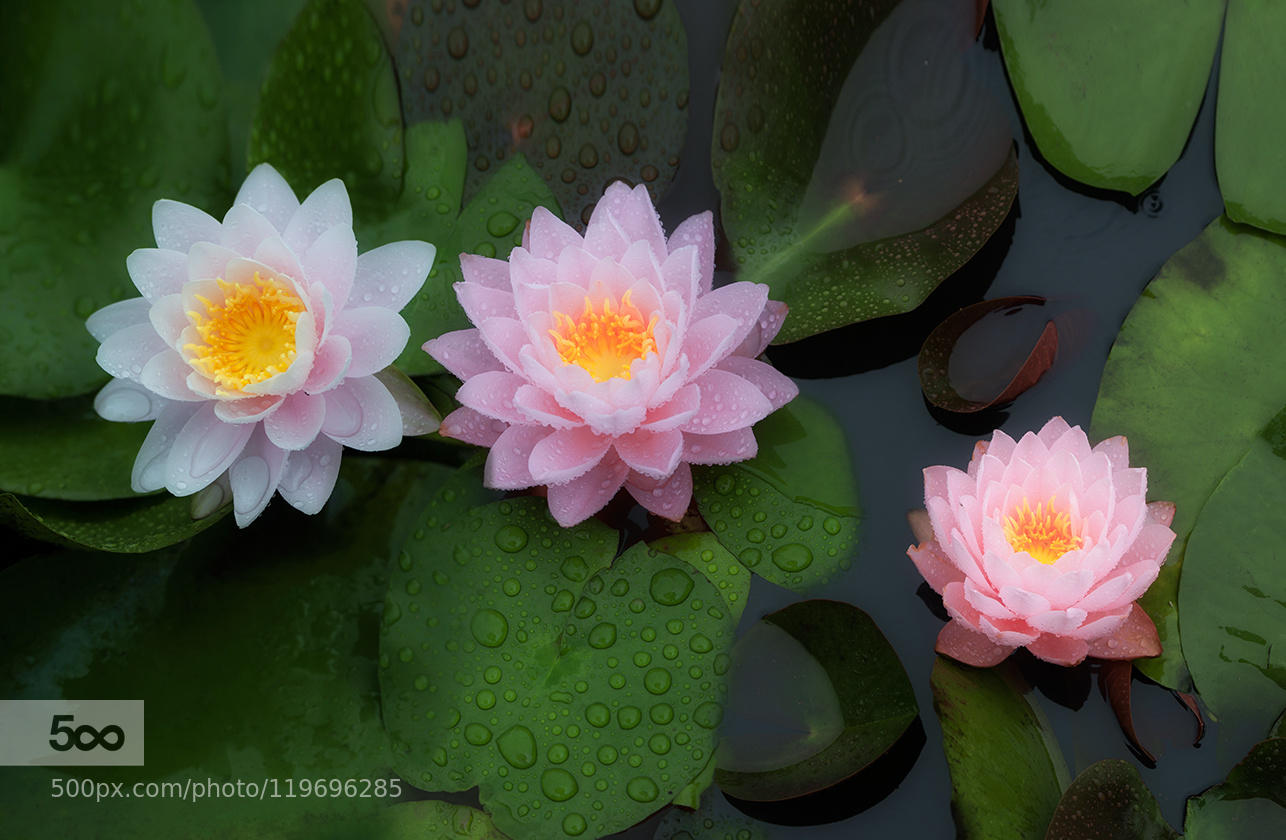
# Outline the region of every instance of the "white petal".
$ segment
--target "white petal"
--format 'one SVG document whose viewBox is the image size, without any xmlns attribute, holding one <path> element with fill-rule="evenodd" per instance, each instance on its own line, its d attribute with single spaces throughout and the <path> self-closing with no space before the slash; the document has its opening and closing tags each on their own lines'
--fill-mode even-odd
<svg viewBox="0 0 1286 840">
<path fill-rule="evenodd" d="M 308 196 L 291 218 L 283 232 L 283 238 L 288 246 L 297 254 L 305 254 L 319 236 L 334 225 L 341 224 L 351 227 L 353 222 L 351 206 L 344 184 L 338 179 L 333 179 L 321 185 Z"/>
<path fill-rule="evenodd" d="M 337 308 L 341 307 L 349 300 L 357 264 L 357 243 L 350 225 L 338 224 L 328 229 L 315 240 L 302 259 L 305 286 L 320 283 L 328 289 Z"/>
<path fill-rule="evenodd" d="M 111 334 L 99 348 L 96 358 L 100 367 L 114 377 L 137 379 L 142 373 L 144 367 L 151 358 L 161 352 L 168 349 L 149 322 L 127 327 Z"/>
<path fill-rule="evenodd" d="M 433 265 L 436 253 L 435 246 L 426 242 L 407 240 L 387 244 L 359 256 L 356 265 L 356 275 L 351 300 L 358 305 L 381 306 L 396 311 L 403 309 L 423 286 Z"/>
<path fill-rule="evenodd" d="M 197 411 L 200 406 L 192 403 L 170 403 L 161 410 L 158 418 L 149 431 L 134 462 L 131 478 L 132 490 L 141 493 L 154 491 L 166 486 L 166 464 L 169 452 L 178 433 Z"/>
<path fill-rule="evenodd" d="M 208 485 L 231 466 L 241 452 L 256 427 L 252 424 L 231 424 L 223 422 L 216 416 L 213 403 L 203 403 L 178 433 L 166 459 L 165 486 L 175 496 L 185 496 L 196 492 Z"/>
<path fill-rule="evenodd" d="M 346 376 L 359 377 L 373 374 L 391 365 L 403 351 L 410 336 L 409 326 L 399 314 L 388 309 L 372 306 L 342 311 L 337 317 L 334 327 L 334 333 L 347 339 L 351 348 L 351 360 Z"/>
<path fill-rule="evenodd" d="M 286 453 L 268 440 L 264 431 L 260 426 L 254 433 L 240 456 L 227 472 L 233 497 L 234 516 L 238 526 L 244 528 L 262 513 L 276 489 L 281 477 Z"/>
<path fill-rule="evenodd" d="M 94 400 L 95 411 L 104 419 L 115 422 L 138 422 L 157 419 L 162 409 L 169 403 L 138 383 L 124 379 L 114 379 L 99 391 Z"/>
<path fill-rule="evenodd" d="M 372 376 L 348 379 L 339 387 L 325 394 L 327 413 L 322 429 L 323 433 L 343 445 L 365 451 L 379 451 L 392 448 L 400 442 L 403 434 L 401 412 L 397 403 L 386 387 Z"/>
<path fill-rule="evenodd" d="M 262 242 L 278 237 L 278 231 L 268 219 L 248 204 L 234 204 L 225 215 L 221 232 L 220 244 L 245 256 L 252 256 Z"/>
<path fill-rule="evenodd" d="M 162 296 L 179 293 L 187 277 L 187 254 L 179 251 L 154 248 L 137 249 L 127 256 L 126 261 L 127 272 L 138 291 L 149 301 L 154 301 Z"/>
<path fill-rule="evenodd" d="M 140 384 L 155 393 L 166 399 L 178 401 L 203 401 L 205 397 L 192 391 L 187 384 L 187 376 L 193 372 L 191 368 L 176 351 L 168 349 L 153 356 L 144 367 L 139 379 Z"/>
<path fill-rule="evenodd" d="M 285 500 L 301 512 L 312 515 L 320 511 L 334 488 L 340 465 L 342 445 L 324 436 L 319 438 L 305 450 L 290 453 L 286 461 L 277 490 Z"/>
<path fill-rule="evenodd" d="M 143 323 L 148 317 L 148 304 L 145 298 L 138 297 L 127 299 L 110 304 L 92 313 L 86 321 L 86 328 L 95 339 L 102 342 L 118 331 Z"/>
<path fill-rule="evenodd" d="M 300 206 L 297 197 L 282 176 L 270 164 L 262 163 L 253 169 L 243 183 L 235 199 L 234 204 L 249 204 L 271 222 L 279 232 L 284 230 L 291 218 Z"/>
<path fill-rule="evenodd" d="M 158 248 L 187 252 L 197 242 L 218 242 L 220 237 L 220 223 L 200 209 L 170 199 L 161 199 L 154 203 L 152 211 L 153 230 Z"/>
</svg>

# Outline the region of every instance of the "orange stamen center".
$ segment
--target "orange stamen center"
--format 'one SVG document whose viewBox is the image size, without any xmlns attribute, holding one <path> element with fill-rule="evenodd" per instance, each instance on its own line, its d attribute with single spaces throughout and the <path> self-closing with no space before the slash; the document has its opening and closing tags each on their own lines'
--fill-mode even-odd
<svg viewBox="0 0 1286 840">
<path fill-rule="evenodd" d="M 561 312 L 553 312 L 556 326 L 549 331 L 556 349 L 564 363 L 578 365 L 587 371 L 595 381 L 601 382 L 615 377 L 630 379 L 630 363 L 658 350 L 654 336 L 657 315 L 645 322 L 643 314 L 631 302 L 628 290 L 617 305 L 610 299 L 604 299 L 600 310 L 594 307 L 589 297 L 585 297 L 583 311 L 575 318 Z"/>
<path fill-rule="evenodd" d="M 1007 541 L 1014 551 L 1025 551 L 1042 564 L 1051 565 L 1068 552 L 1083 547 L 1083 538 L 1073 535 L 1070 515 L 1066 511 L 1056 511 L 1053 497 L 1046 503 L 1038 503 L 1033 511 L 1028 500 L 1024 499 L 1021 506 L 1004 519 L 1004 532 Z"/>
<path fill-rule="evenodd" d="M 256 271 L 252 283 L 236 285 L 217 277 L 217 282 L 225 297 L 221 305 L 198 295 L 206 312 L 190 311 L 186 314 L 202 340 L 185 345 L 189 366 L 215 383 L 217 393 L 231 395 L 286 370 L 296 357 L 296 322 L 305 309 L 303 302 L 288 284 L 272 277 L 264 278 Z"/>
</svg>

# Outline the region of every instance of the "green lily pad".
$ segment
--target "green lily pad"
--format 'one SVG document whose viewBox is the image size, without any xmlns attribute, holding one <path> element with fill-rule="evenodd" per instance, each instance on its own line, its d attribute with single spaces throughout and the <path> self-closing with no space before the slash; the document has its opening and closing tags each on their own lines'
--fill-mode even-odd
<svg viewBox="0 0 1286 840">
<path fill-rule="evenodd" d="M 224 505 L 222 511 L 194 520 L 191 514 L 192 499 L 163 495 L 99 502 L 74 502 L 17 496 L 9 493 L 0 493 L 0 522 L 32 538 L 68 547 L 135 554 L 153 551 L 182 542 L 205 530 L 231 510 L 231 505 Z"/>
<path fill-rule="evenodd" d="M 1179 840 L 1180 835 L 1172 829 L 1162 816 L 1156 800 L 1132 764 L 1118 759 L 1106 759 L 1091 765 L 1079 774 L 1067 789 L 1059 802 L 1045 835 L 1045 840 Z"/>
<path fill-rule="evenodd" d="M 1003 106 L 972 79 L 965 56 L 974 32 L 974 11 L 959 3 L 916 0 L 855 4 L 834 0 L 742 0 L 723 55 L 712 155 L 714 180 L 721 193 L 723 222 L 743 279 L 767 283 L 791 311 L 776 341 L 789 342 L 855 322 L 909 311 L 983 246 L 1007 216 L 1017 189 L 1017 166 Z"/>
<path fill-rule="evenodd" d="M 700 467 L 694 470 L 694 497 L 701 513 L 721 543 L 746 567 L 775 584 L 799 591 L 819 586 L 841 571 L 850 568 L 859 536 L 860 520 L 858 494 L 844 432 L 825 409 L 801 396 L 759 423 L 754 430 L 759 449 L 756 458 L 725 466 Z"/>
<path fill-rule="evenodd" d="M 525 154 L 571 218 L 585 221 L 608 183 L 619 178 L 647 185 L 655 198 L 664 193 L 675 176 L 687 128 L 688 58 L 686 37 L 675 2 L 644 0 L 634 3 L 579 3 L 574 0 L 540 0 L 502 11 L 475 3 L 443 4 L 414 0 L 404 12 L 395 49 L 407 123 L 462 118 L 468 139 L 469 160 L 466 192 L 473 194 L 499 165 L 516 154 Z"/>
<path fill-rule="evenodd" d="M 857 773 L 891 748 L 919 715 L 913 689 L 896 653 L 868 615 L 854 606 L 834 601 L 816 600 L 798 603 L 769 615 L 745 635 L 734 652 L 731 693 L 725 733 L 718 756 L 714 780 L 725 793 L 742 800 L 773 801 L 794 798 L 830 787 Z"/>
<path fill-rule="evenodd" d="M 722 797 L 711 797 L 705 801 L 699 809 L 673 808 L 669 809 L 659 823 L 652 840 L 769 840 L 770 834 L 763 824 L 750 819 L 736 810 Z"/>
<path fill-rule="evenodd" d="M 613 562 L 618 534 L 595 520 L 563 530 L 548 516 L 544 499 L 527 497 L 505 500 L 461 514 L 430 509 L 407 545 L 390 581 L 381 646 L 382 715 L 394 741 L 399 769 L 410 782 L 430 790 L 460 790 L 479 785 L 482 804 L 505 834 L 531 839 L 603 835 L 629 827 L 671 800 L 704 770 L 715 747 L 715 729 L 721 717 L 729 649 L 737 615 L 703 569 L 639 543 Z"/>
<path fill-rule="evenodd" d="M 1286 271 L 1286 241 L 1220 218 L 1166 263 L 1129 313 L 1108 357 L 1093 415 L 1091 436 L 1098 439 L 1124 434 L 1129 440 L 1131 465 L 1147 467 L 1149 499 L 1171 501 L 1177 506 L 1172 528 L 1178 534 L 1170 561 L 1140 602 L 1155 622 L 1164 648 L 1161 657 L 1135 661 L 1140 672 L 1169 687 L 1184 691 L 1188 680 L 1179 633 L 1177 593 L 1184 546 L 1204 504 L 1226 473 L 1241 460 L 1272 417 L 1286 404 L 1286 367 L 1248 362 L 1276 358 L 1280 349 L 1279 325 L 1286 316 L 1286 287 L 1279 280 Z"/>
<path fill-rule="evenodd" d="M 1286 58 L 1277 47 L 1286 31 L 1286 7 L 1271 0 L 1238 0 L 1229 4 L 1224 22 L 1224 44 L 1220 61 L 1216 132 L 1216 166 L 1227 215 L 1235 221 L 1252 224 L 1280 234 L 1286 234 L 1286 198 L 1278 187 L 1286 178 L 1286 164 L 1278 152 L 1285 127 L 1275 110 L 1264 108 L 1264 92 L 1286 73 Z"/>
<path fill-rule="evenodd" d="M 399 803 L 367 815 L 311 826 L 297 837 L 292 834 L 288 840 L 510 840 L 496 828 L 488 815 L 477 809 L 464 805 L 437 800 L 424 800 Z"/>
<path fill-rule="evenodd" d="M 1204 506 L 1188 541 L 1178 596 L 1184 652 L 1197 691 L 1216 718 L 1237 720 L 1242 725 L 1267 731 L 1286 704 L 1286 587 L 1278 555 L 1268 548 L 1286 543 L 1286 521 L 1280 513 L 1286 505 L 1286 461 L 1273 452 L 1268 440 L 1255 440 L 1241 462 L 1227 473 Z"/>
<path fill-rule="evenodd" d="M 963 840 L 1007 840 L 1042 837 L 1055 811 L 1067 781 L 1066 765 L 1045 719 L 1014 687 L 1014 678 L 1002 669 L 976 669 L 939 656 L 933 666 L 932 685 L 935 709 L 942 724 L 943 742 L 953 786 L 952 808 L 959 835 Z"/>
<path fill-rule="evenodd" d="M 1271 738 L 1256 745 L 1244 759 L 1230 773 L 1226 781 L 1188 800 L 1185 824 L 1187 840 L 1240 840 L 1247 837 L 1280 837 L 1286 830 L 1286 738 Z"/>
<path fill-rule="evenodd" d="M 218 64 L 202 19 L 191 2 L 105 2 L 88 5 L 67 0 L 27 0 L 7 6 L 0 38 L 0 98 L 6 105 L 0 136 L 0 296 L 6 303 L 0 314 L 0 394 L 45 398 L 83 394 L 107 379 L 95 362 L 97 343 L 84 328 L 85 317 L 105 305 L 135 294 L 123 261 L 131 250 L 151 244 L 150 213 L 153 201 L 165 196 L 210 209 L 226 199 L 227 152 Z"/>
<path fill-rule="evenodd" d="M 50 780 L 67 775 L 64 768 L 0 767 L 5 793 L 5 829 L 14 836 L 98 837 L 180 836 L 203 839 L 285 837 L 345 816 L 371 815 L 409 788 L 392 774 L 392 754 L 380 720 L 377 662 L 378 627 L 389 558 L 405 538 L 433 488 L 450 473 L 439 465 L 396 463 L 375 458 L 346 458 L 331 500 L 319 518 L 307 518 L 283 507 L 266 512 L 277 527 L 240 531 L 225 523 L 181 550 L 148 554 L 122 562 L 93 553 L 68 553 L 22 561 L 0 573 L 0 631 L 7 643 L 0 664 L 0 693 L 9 698 L 137 698 L 146 702 L 146 766 L 133 768 L 94 768 L 93 781 L 122 783 L 128 792 L 135 782 L 237 781 L 275 784 L 280 797 L 177 799 L 69 799 L 49 808 Z M 302 784 L 327 786 L 330 779 L 372 780 L 368 795 L 303 795 Z"/>
<path fill-rule="evenodd" d="M 1073 4 L 1047 3 L 1042 0 L 996 0 L 992 3 L 1006 67 L 1028 129 L 1044 158 L 1059 171 L 1088 185 L 1137 195 L 1166 173 L 1183 150 L 1204 95 L 1220 33 L 1225 0 L 1192 0 L 1179 8 L 1167 0 L 1140 0 L 1126 4 L 1095 0 Z"/>
</svg>

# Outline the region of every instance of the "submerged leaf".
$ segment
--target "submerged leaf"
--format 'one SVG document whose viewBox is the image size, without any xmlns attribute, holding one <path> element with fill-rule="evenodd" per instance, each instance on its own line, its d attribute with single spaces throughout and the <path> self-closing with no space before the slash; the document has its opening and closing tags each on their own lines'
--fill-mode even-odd
<svg viewBox="0 0 1286 840">
<path fill-rule="evenodd" d="M 217 512 L 195 520 L 191 514 L 192 500 L 165 495 L 97 502 L 71 502 L 18 496 L 0 492 L 0 521 L 20 532 L 39 540 L 69 547 L 135 554 L 153 551 L 184 541 L 206 529 L 232 510 L 224 503 Z"/>
<path fill-rule="evenodd" d="M 1045 835 L 1045 840 L 1179 840 L 1180 835 L 1173 830 L 1161 815 L 1159 806 L 1134 766 L 1122 760 L 1108 759 L 1094 763 L 1076 777 L 1061 798 Z"/>
</svg>

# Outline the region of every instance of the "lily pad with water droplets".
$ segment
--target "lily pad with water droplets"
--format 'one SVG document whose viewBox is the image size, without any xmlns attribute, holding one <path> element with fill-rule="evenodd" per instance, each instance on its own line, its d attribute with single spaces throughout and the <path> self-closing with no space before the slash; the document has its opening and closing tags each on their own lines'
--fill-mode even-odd
<svg viewBox="0 0 1286 840">
<path fill-rule="evenodd" d="M 1230 773 L 1226 781 L 1188 800 L 1185 821 L 1185 839 L 1190 840 L 1241 840 L 1248 837 L 1279 837 L 1286 833 L 1286 738 L 1275 737 L 1256 744 L 1249 753 Z"/>
<path fill-rule="evenodd" d="M 694 471 L 694 496 L 700 511 L 719 541 L 752 571 L 777 584 L 798 591 L 816 587 L 851 565 L 859 534 L 859 500 L 849 452 L 842 430 L 825 409 L 801 396 L 760 423 L 753 429 L 759 448 L 756 458 L 726 466 L 700 467 Z"/>
<path fill-rule="evenodd" d="M 729 649 L 737 615 L 702 568 L 639 543 L 612 563 L 619 534 L 594 520 L 563 530 L 548 516 L 545 500 L 529 497 L 505 500 L 442 519 L 431 506 L 423 530 L 413 535 L 390 581 L 381 646 L 381 687 L 385 723 L 394 739 L 399 769 L 412 784 L 431 790 L 461 790 L 478 785 L 483 806 L 506 835 L 535 839 L 606 835 L 634 824 L 670 801 L 707 767 L 722 712 Z"/>
<path fill-rule="evenodd" d="M 96 502 L 73 502 L 17 496 L 9 493 L 0 493 L 0 522 L 35 539 L 69 547 L 132 554 L 154 551 L 186 540 L 205 530 L 231 511 L 231 505 L 225 505 L 217 512 L 195 521 L 191 515 L 192 499 L 161 495 L 130 499 Z"/>
<path fill-rule="evenodd" d="M 469 160 L 466 192 L 473 195 L 500 165 L 517 154 L 523 154 L 551 188 L 570 219 L 584 221 L 610 181 L 619 179 L 646 184 L 656 200 L 674 179 L 686 133 L 688 90 L 687 40 L 675 3 L 664 0 L 586 4 L 575 0 L 527 0 L 504 7 L 470 2 L 448 3 L 412 0 L 403 13 L 395 50 L 407 123 L 462 118 L 468 139 Z"/>
<path fill-rule="evenodd" d="M 744 635 L 734 650 L 729 702 L 714 780 L 725 793 L 740 800 L 775 801 L 799 797 L 831 787 L 861 771 L 891 748 L 919 715 L 913 689 L 896 653 L 870 617 L 855 606 L 834 601 L 816 600 L 797 603 L 764 618 Z"/>
<path fill-rule="evenodd" d="M 764 825 L 753 820 L 737 811 L 722 796 L 713 796 L 704 801 L 699 809 L 675 808 L 669 809 L 659 823 L 651 840 L 769 840 L 771 835 Z"/>
<path fill-rule="evenodd" d="M 1172 829 L 1162 816 L 1155 798 L 1131 763 L 1117 759 L 1107 759 L 1092 764 L 1076 777 L 1061 797 L 1045 835 L 1045 840 L 1179 840 L 1180 835 Z"/>
<path fill-rule="evenodd" d="M 1242 459 L 1286 401 L 1286 366 L 1256 362 L 1280 357 L 1280 325 L 1286 321 L 1286 240 L 1219 218 L 1164 265 L 1128 315 L 1108 357 L 1094 411 L 1090 435 L 1096 440 L 1124 434 L 1129 442 L 1131 465 L 1147 467 L 1149 499 L 1171 501 L 1177 506 L 1172 528 L 1178 534 L 1171 558 L 1140 602 L 1155 622 L 1164 648 L 1161 657 L 1135 661 L 1139 671 L 1169 687 L 1185 691 L 1188 679 L 1180 641 L 1178 611 L 1180 570 L 1186 562 L 1183 549 L 1208 499 L 1225 475 Z"/>
<path fill-rule="evenodd" d="M 227 198 L 226 135 L 218 65 L 203 21 L 191 2 L 139 2 L 129 0 L 88 4 L 64 0 L 27 0 L 6 5 L 0 36 L 0 99 L 5 105 L 0 126 L 0 270 L 0 394 L 47 398 L 85 393 L 108 379 L 95 362 L 96 342 L 83 327 L 86 317 L 105 305 L 136 294 L 125 269 L 125 257 L 132 249 L 152 244 L 150 214 L 153 201 L 166 196 L 212 210 Z"/>
<path fill-rule="evenodd" d="M 1017 190 L 1017 168 L 1005 106 L 973 76 L 975 9 L 956 0 L 884 0 L 865 4 L 828 0 L 742 0 L 724 51 L 712 152 L 713 177 L 721 193 L 723 222 L 743 279 L 767 283 L 791 311 L 776 341 L 789 342 L 852 323 L 910 311 L 985 244 L 1007 216 Z"/>
</svg>

